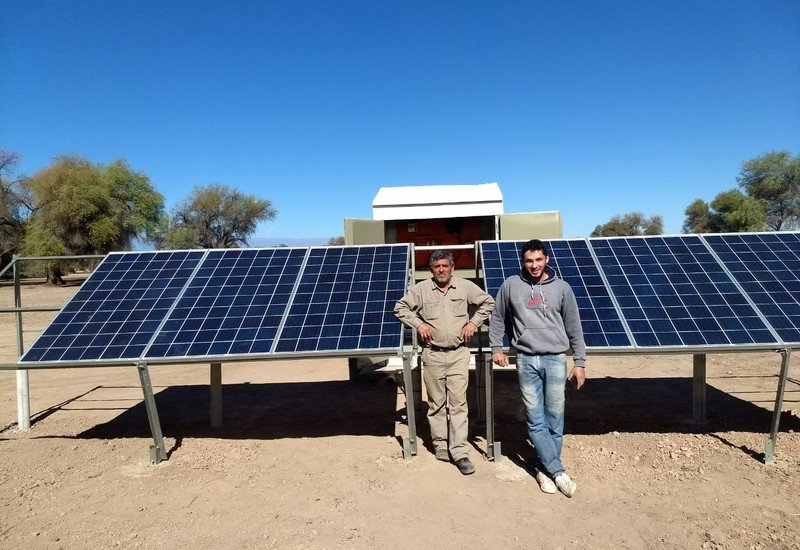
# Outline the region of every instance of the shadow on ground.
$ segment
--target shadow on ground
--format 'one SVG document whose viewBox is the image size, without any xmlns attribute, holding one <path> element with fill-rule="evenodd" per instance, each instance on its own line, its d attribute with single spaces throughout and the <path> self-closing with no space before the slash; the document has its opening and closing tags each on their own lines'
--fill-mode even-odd
<svg viewBox="0 0 800 550">
<path fill-rule="evenodd" d="M 210 391 L 207 385 L 171 386 L 156 392 L 155 397 L 163 434 L 177 440 L 176 449 L 185 437 L 236 439 L 275 439 L 350 435 L 395 436 L 396 423 L 406 423 L 405 408 L 397 406 L 397 387 L 385 380 L 367 376 L 358 383 L 343 381 L 255 384 L 227 384 L 223 386 L 223 427 L 210 429 Z M 604 434 L 613 432 L 700 433 L 739 431 L 769 434 L 772 404 L 761 407 L 707 385 L 707 423 L 692 423 L 692 380 L 688 378 L 611 378 L 590 379 L 582 391 L 567 389 L 566 433 L 581 435 Z M 495 371 L 495 432 L 506 456 L 523 456 L 531 453 L 521 415 L 521 402 L 515 371 Z M 144 405 L 140 402 L 108 421 L 78 434 L 77 438 L 107 439 L 151 436 Z M 478 421 L 477 389 L 472 375 L 469 393 L 471 425 L 470 438 L 478 453 L 484 450 L 485 427 Z M 46 416 L 75 407 L 79 408 L 92 400 L 90 393 L 104 387 L 99 387 L 44 411 Z M 431 450 L 425 403 L 417 409 L 417 427 L 421 445 Z M 800 430 L 800 418 L 783 412 L 780 431 Z M 787 403 L 791 403 L 796 388 L 787 386 Z"/>
<path fill-rule="evenodd" d="M 394 422 L 404 410 L 397 411 L 397 388 L 374 383 L 353 383 L 346 381 L 252 384 L 227 384 L 223 386 L 222 400 L 223 424 L 221 428 L 210 429 L 210 391 L 208 386 L 171 386 L 156 393 L 155 399 L 164 436 L 176 438 L 193 437 L 240 439 L 271 439 L 357 435 L 390 436 L 394 434 Z M 151 436 L 144 404 L 139 403 L 108 422 L 93 427 L 81 433 L 76 437 L 104 439 L 132 437 L 146 437 Z"/>
</svg>

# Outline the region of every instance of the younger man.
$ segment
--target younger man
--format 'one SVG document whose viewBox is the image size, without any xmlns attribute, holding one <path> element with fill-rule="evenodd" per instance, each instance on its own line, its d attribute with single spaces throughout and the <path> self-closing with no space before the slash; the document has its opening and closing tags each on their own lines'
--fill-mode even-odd
<svg viewBox="0 0 800 550">
<path fill-rule="evenodd" d="M 551 494 L 559 490 L 569 498 L 574 494 L 577 485 L 566 473 L 561 461 L 566 381 L 574 376 L 578 390 L 584 385 L 585 347 L 576 299 L 570 285 L 562 280 L 548 264 L 549 259 L 545 245 L 537 238 L 524 243 L 522 250 L 522 268 L 519 274 L 506 279 L 498 292 L 490 323 L 490 340 L 493 362 L 501 366 L 508 366 L 508 358 L 502 351 L 504 332 L 509 339 L 512 348 L 516 349 L 519 382 L 526 413 L 526 422 L 530 439 L 535 448 L 538 461 L 535 477 L 542 491 Z M 566 352 L 572 348 L 574 367 L 567 372 Z"/>
</svg>

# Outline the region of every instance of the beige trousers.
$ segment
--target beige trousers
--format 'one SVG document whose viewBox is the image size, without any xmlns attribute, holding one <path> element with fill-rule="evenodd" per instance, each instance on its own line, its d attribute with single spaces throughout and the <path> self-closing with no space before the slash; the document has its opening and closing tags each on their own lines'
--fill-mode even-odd
<svg viewBox="0 0 800 550">
<path fill-rule="evenodd" d="M 468 415 L 467 398 L 468 376 L 470 354 L 467 346 L 450 351 L 434 351 L 428 348 L 423 349 L 422 356 L 424 367 L 424 379 L 428 400 L 428 417 L 434 450 L 448 449 L 454 462 L 469 455 L 468 434 Z"/>
</svg>

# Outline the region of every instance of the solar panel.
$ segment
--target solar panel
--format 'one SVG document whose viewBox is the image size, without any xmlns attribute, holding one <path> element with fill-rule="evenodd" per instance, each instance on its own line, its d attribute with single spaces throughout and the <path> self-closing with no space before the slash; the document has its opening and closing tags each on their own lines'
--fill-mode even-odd
<svg viewBox="0 0 800 550">
<path fill-rule="evenodd" d="M 170 252 L 153 252 L 112 253 L 105 258 L 22 358 L 21 362 L 75 362 L 95 360 L 136 359 L 143 352 L 203 256 L 205 251 L 188 251 Z"/>
<path fill-rule="evenodd" d="M 638 347 L 694 346 L 698 347 L 776 343 L 776 338 L 721 265 L 697 235 L 666 237 L 590 239 L 589 241 Z"/>
<path fill-rule="evenodd" d="M 394 303 L 404 295 L 407 286 L 409 245 L 392 245 L 351 247 L 320 247 L 311 249 L 297 287 L 296 292 L 273 351 L 277 353 L 396 349 L 401 347 L 402 327 L 393 314 Z"/>
<path fill-rule="evenodd" d="M 703 237 L 765 317 L 785 343 L 800 344 L 800 233 L 755 233 L 750 234 L 709 235 Z"/>
<path fill-rule="evenodd" d="M 269 353 L 279 326 L 284 315 L 308 249 L 288 248 L 210 250 L 145 355 L 146 359 L 216 356 L 228 356 Z"/>
<path fill-rule="evenodd" d="M 546 240 L 550 265 L 572 288 L 575 294 L 587 347 L 601 348 L 612 347 L 630 347 L 631 343 L 621 320 L 585 240 Z M 525 241 L 485 241 L 480 243 L 484 279 L 487 292 L 496 297 L 497 292 L 505 279 L 518 274 L 521 268 L 520 257 L 521 248 Z"/>
</svg>

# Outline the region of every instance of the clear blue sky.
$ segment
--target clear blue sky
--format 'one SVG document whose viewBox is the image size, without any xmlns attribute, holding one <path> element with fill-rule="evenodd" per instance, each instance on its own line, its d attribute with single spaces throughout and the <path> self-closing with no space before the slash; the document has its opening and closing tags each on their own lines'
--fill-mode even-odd
<svg viewBox="0 0 800 550">
<path fill-rule="evenodd" d="M 219 181 L 272 200 L 280 215 L 259 227 L 257 237 L 326 237 L 343 234 L 343 217 L 371 217 L 371 201 L 380 186 L 499 182 L 507 212 L 561 210 L 565 236 L 583 236 L 615 214 L 636 210 L 665 216 L 667 233 L 679 233 L 685 208 L 694 198 L 712 199 L 718 192 L 734 187 L 742 161 L 770 150 L 800 151 L 800 1 L 645 1 L 437 2 L 335 1 L 235 2 L 57 1 L 0 0 L 0 146 L 23 154 L 22 171 L 32 175 L 55 156 L 71 152 L 105 164 L 121 157 L 148 175 L 172 207 L 196 185 Z"/>
</svg>

